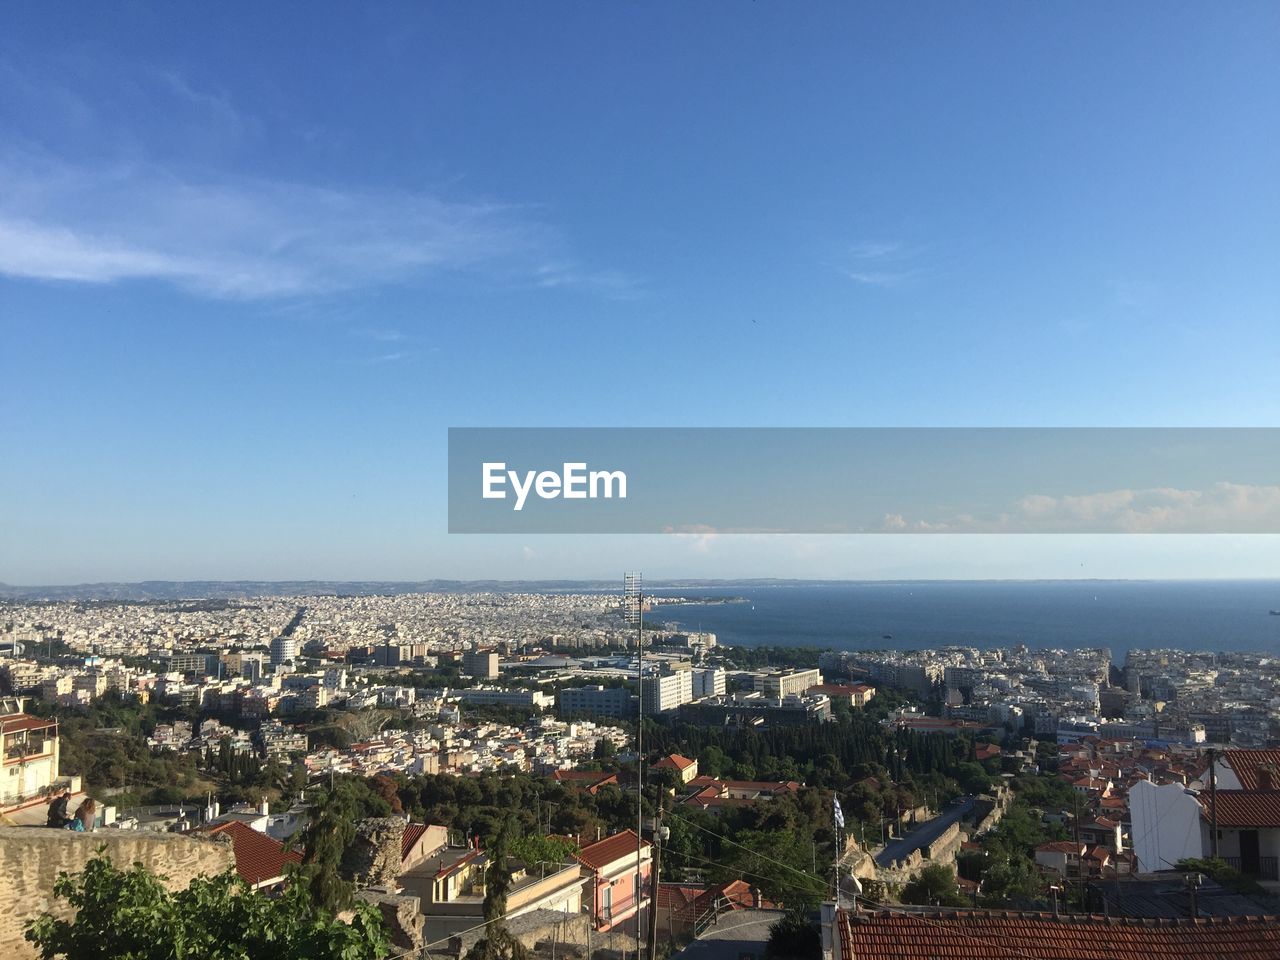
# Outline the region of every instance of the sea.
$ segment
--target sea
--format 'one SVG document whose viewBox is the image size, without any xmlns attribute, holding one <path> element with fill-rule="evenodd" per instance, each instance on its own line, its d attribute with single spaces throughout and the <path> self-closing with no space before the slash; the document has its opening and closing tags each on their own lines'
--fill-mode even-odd
<svg viewBox="0 0 1280 960">
<path fill-rule="evenodd" d="M 1076 581 L 951 581 L 756 583 L 652 590 L 654 597 L 688 597 L 709 601 L 674 605 L 658 604 L 651 617 L 686 629 L 714 632 L 719 642 L 737 645 L 813 646 L 828 649 L 926 649 L 952 645 L 987 648 L 1024 644 L 1032 648 L 1110 648 L 1114 662 L 1122 662 L 1128 650 L 1160 648 L 1280 654 L 1280 615 L 1270 615 L 1280 608 L 1280 581 Z"/>
</svg>

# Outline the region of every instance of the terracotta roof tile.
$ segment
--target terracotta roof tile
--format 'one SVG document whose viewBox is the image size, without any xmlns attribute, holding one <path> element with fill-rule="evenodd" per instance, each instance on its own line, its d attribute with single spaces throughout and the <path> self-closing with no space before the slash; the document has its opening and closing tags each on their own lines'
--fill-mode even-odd
<svg viewBox="0 0 1280 960">
<path fill-rule="evenodd" d="M 282 843 L 258 831 L 239 821 L 231 821 L 208 828 L 209 834 L 223 834 L 230 837 L 233 845 L 236 871 L 247 883 L 254 884 L 283 877 L 286 863 L 301 863 L 302 857 L 300 851 L 286 851 Z"/>
<path fill-rule="evenodd" d="M 599 870 L 628 855 L 634 855 L 637 845 L 637 836 L 634 831 L 626 830 L 585 847 L 577 855 L 578 860 L 592 869 Z M 649 847 L 649 841 L 642 840 L 642 846 Z"/>
<path fill-rule="evenodd" d="M 427 830 L 427 825 L 422 823 L 411 823 L 407 824 L 402 839 L 402 857 L 407 856 L 410 852 L 415 844 Z"/>
<path fill-rule="evenodd" d="M 1280 791 L 1216 790 L 1216 814 L 1218 826 L 1232 828 L 1269 828 L 1280 827 Z M 1210 794 L 1204 793 L 1199 796 L 1206 818 L 1211 817 Z"/>
<path fill-rule="evenodd" d="M 1258 790 L 1260 786 L 1258 774 L 1260 767 L 1280 767 L 1280 750 L 1227 750 L 1224 754 L 1224 758 L 1236 774 L 1244 790 Z M 1280 777 L 1274 786 L 1280 787 Z"/>
<path fill-rule="evenodd" d="M 1199 960 L 1280 960 L 1280 921 L 1272 917 L 1189 920 L 1133 920 L 1087 916 L 1063 916 L 988 912 L 913 914 L 876 913 L 852 918 L 841 910 L 838 921 L 843 960 L 1049 960 Z"/>
</svg>

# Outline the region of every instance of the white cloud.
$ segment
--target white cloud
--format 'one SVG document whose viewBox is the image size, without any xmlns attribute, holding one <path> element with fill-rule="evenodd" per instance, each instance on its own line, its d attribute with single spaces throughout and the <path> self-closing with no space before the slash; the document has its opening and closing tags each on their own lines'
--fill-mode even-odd
<svg viewBox="0 0 1280 960">
<path fill-rule="evenodd" d="M 389 191 L 329 189 L 282 181 L 247 180 L 195 181 L 155 167 L 132 166 L 95 172 L 62 164 L 37 174 L 24 164 L 0 163 L 0 272 L 15 277 L 90 283 L 143 279 L 165 281 L 201 295 L 233 299 L 305 295 L 413 279 L 433 272 L 484 269 L 513 282 L 535 282 L 546 251 L 562 245 L 554 231 L 507 206 L 493 203 L 446 200 L 428 195 Z"/>
<path fill-rule="evenodd" d="M 985 518 L 964 514 L 938 521 L 910 520 L 899 514 L 886 515 L 881 528 L 886 531 L 1113 533 L 1280 533 L 1280 486 L 1218 482 L 1203 490 L 1167 487 L 1111 490 L 1071 495 L 1030 494 L 1018 500 L 999 516 Z"/>
<path fill-rule="evenodd" d="M 1090 527 L 1128 532 L 1253 532 L 1280 531 L 1280 486 L 1219 482 L 1204 490 L 1170 488 L 1124 489 L 1072 496 L 1052 497 L 1037 495 L 1024 498 L 1016 505 L 1021 516 L 1036 523 L 1075 528 Z"/>
<path fill-rule="evenodd" d="M 849 248 L 837 263 L 837 269 L 847 277 L 862 285 L 889 287 L 896 286 L 919 277 L 922 272 L 916 263 L 919 252 L 896 241 L 875 241 L 856 244 Z"/>
</svg>

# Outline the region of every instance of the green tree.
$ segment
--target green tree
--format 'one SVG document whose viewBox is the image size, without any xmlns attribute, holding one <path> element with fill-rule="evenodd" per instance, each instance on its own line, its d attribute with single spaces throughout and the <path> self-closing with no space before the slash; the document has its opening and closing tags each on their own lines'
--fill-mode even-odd
<svg viewBox="0 0 1280 960">
<path fill-rule="evenodd" d="M 529 834 L 511 841 L 509 850 L 510 854 L 530 868 L 545 864 L 553 865 L 572 861 L 573 856 L 579 849 L 575 841 L 562 837 L 547 837 L 536 834 Z"/>
<path fill-rule="evenodd" d="M 902 890 L 902 901 L 909 904 L 943 906 L 965 906 L 968 902 L 960 892 L 952 869 L 942 864 L 931 864 L 924 867 L 919 874 L 907 883 Z"/>
<path fill-rule="evenodd" d="M 332 790 L 326 792 L 310 807 L 308 823 L 301 833 L 303 852 L 302 866 L 293 872 L 296 883 L 308 890 L 312 898 L 325 909 L 335 912 L 345 909 L 352 903 L 353 885 L 341 876 L 340 867 L 345 850 L 353 842 L 357 809 L 351 793 L 340 780 Z"/>
<path fill-rule="evenodd" d="M 485 873 L 485 897 L 483 905 L 483 916 L 485 923 L 485 936 L 468 952 L 466 960 L 526 960 L 527 952 L 522 943 L 510 934 L 503 919 L 506 912 L 507 897 L 512 884 L 512 875 L 507 863 L 507 857 L 511 847 L 512 824 L 510 818 L 504 820 L 487 852 L 488 862 Z"/>
<path fill-rule="evenodd" d="M 27 923 L 25 937 L 39 950 L 42 960 L 93 958 L 97 960 L 183 960 L 194 957 L 215 960 L 383 960 L 391 950 L 377 907 L 357 902 L 351 924 L 343 923 L 308 897 L 304 888 L 292 884 L 278 899 L 256 893 L 232 873 L 194 879 L 184 891 L 168 892 L 161 879 L 138 864 L 123 872 L 100 850 L 80 874 L 61 873 L 54 885 L 55 898 L 67 901 L 73 912 L 71 919 L 45 913 Z"/>
<path fill-rule="evenodd" d="M 766 955 L 773 960 L 817 960 L 821 955 L 821 932 L 818 926 L 811 921 L 807 913 L 803 911 L 792 911 L 770 926 L 766 950 Z"/>
</svg>

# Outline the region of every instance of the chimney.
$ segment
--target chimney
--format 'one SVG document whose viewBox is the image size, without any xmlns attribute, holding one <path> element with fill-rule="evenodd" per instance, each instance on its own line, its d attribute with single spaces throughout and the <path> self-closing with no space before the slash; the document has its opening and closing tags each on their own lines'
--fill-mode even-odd
<svg viewBox="0 0 1280 960">
<path fill-rule="evenodd" d="M 1260 765 L 1257 770 L 1258 790 L 1264 792 L 1270 792 L 1275 789 L 1274 782 L 1274 768 L 1270 765 Z"/>
</svg>

